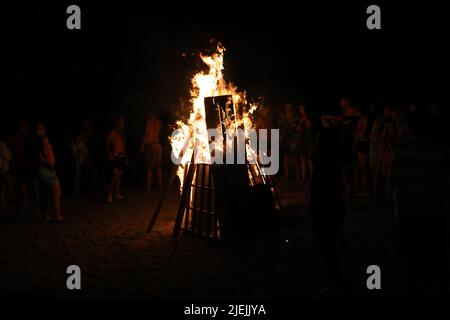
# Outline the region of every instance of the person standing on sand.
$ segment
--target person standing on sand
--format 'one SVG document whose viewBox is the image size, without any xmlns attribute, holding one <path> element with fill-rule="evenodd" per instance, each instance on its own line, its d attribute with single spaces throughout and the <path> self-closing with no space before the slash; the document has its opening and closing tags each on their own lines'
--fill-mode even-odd
<svg viewBox="0 0 450 320">
<path fill-rule="evenodd" d="M 158 191 L 162 186 L 162 145 L 160 141 L 161 127 L 161 121 L 152 113 L 148 113 L 146 120 L 146 128 L 141 147 L 141 152 L 145 152 L 146 166 L 146 190 L 149 191 L 151 190 L 152 178 L 153 171 L 155 171 L 157 176 L 157 183 L 156 187 Z"/>
<path fill-rule="evenodd" d="M 45 127 L 43 123 L 37 123 L 36 128 L 36 133 L 38 138 L 39 146 L 37 158 L 37 173 L 38 179 L 43 187 L 42 190 L 45 196 L 49 190 L 52 196 L 55 220 L 59 222 L 64 220 L 61 213 L 61 189 L 59 180 L 54 169 L 56 160 L 52 147 L 47 137 Z M 50 221 L 51 219 L 44 207 L 45 220 Z M 46 201 L 39 202 L 46 205 Z"/>
<path fill-rule="evenodd" d="M 110 132 L 107 138 L 106 149 L 107 149 L 108 159 L 112 167 L 112 174 L 111 179 L 110 186 L 107 198 L 107 203 L 112 203 L 113 199 L 113 192 L 116 199 L 122 199 L 125 197 L 120 193 L 121 180 L 123 176 L 124 169 L 127 163 L 126 146 L 126 141 L 124 133 L 125 121 L 123 117 L 117 117 L 115 121 L 115 125 L 114 129 Z"/>
<path fill-rule="evenodd" d="M 313 162 L 314 140 L 312 132 L 312 122 L 308 114 L 304 105 L 299 105 L 299 121 L 298 144 L 300 157 L 298 165 L 301 167 L 299 171 L 302 184 L 306 182 L 307 169 L 310 177 L 312 177 L 313 171 Z"/>
<path fill-rule="evenodd" d="M 361 113 L 360 108 L 356 108 L 356 115 L 358 118 L 357 123 L 355 129 L 355 138 L 354 149 L 356 154 L 355 179 L 355 185 L 360 186 L 360 190 L 358 195 L 364 197 L 368 197 L 370 192 L 369 183 L 368 161 L 370 148 L 369 132 L 370 132 L 368 121 L 367 117 Z"/>
<path fill-rule="evenodd" d="M 281 154 L 283 158 L 284 176 L 287 181 L 290 177 L 290 168 L 296 167 L 297 149 L 297 124 L 298 120 L 295 113 L 292 103 L 287 103 L 284 107 L 283 111 L 279 117 L 280 141 Z"/>
<path fill-rule="evenodd" d="M 383 134 L 385 125 L 390 121 L 391 115 L 391 110 L 389 105 L 384 105 L 383 110 L 383 114 L 376 118 L 371 129 L 370 138 L 369 165 L 371 170 L 372 186 L 372 192 L 375 198 L 377 196 L 379 184 L 379 179 L 381 164 L 383 153 Z"/>
<path fill-rule="evenodd" d="M 80 187 L 82 171 L 84 169 L 84 165 L 89 155 L 87 144 L 87 138 L 85 134 L 85 130 L 83 130 L 81 134 L 78 135 L 75 139 L 70 145 L 72 150 L 72 154 L 74 155 L 75 165 L 74 186 L 74 190 L 76 195 L 80 195 Z"/>
<path fill-rule="evenodd" d="M 381 158 L 380 171 L 381 176 L 385 179 L 387 178 L 392 157 L 398 141 L 398 130 L 397 126 L 398 120 L 398 113 L 396 109 L 391 109 L 390 116 L 390 120 L 386 124 L 383 131 L 382 140 L 383 149 Z"/>
<path fill-rule="evenodd" d="M 340 151 L 342 170 L 344 189 L 344 193 L 348 210 L 353 211 L 354 199 L 354 170 L 356 163 L 356 158 L 354 150 L 355 136 L 355 129 L 359 118 L 356 115 L 356 109 L 350 104 L 350 100 L 347 98 L 341 98 L 340 101 L 341 115 L 322 115 L 321 121 L 324 128 L 340 128 Z"/>
</svg>

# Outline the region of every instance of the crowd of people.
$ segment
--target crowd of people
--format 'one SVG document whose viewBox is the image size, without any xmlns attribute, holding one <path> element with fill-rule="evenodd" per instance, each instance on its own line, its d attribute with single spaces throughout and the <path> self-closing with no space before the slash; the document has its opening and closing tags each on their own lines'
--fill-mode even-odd
<svg viewBox="0 0 450 320">
<path fill-rule="evenodd" d="M 424 292 L 424 286 L 433 286 L 443 292 L 448 289 L 447 271 L 448 267 L 448 203 L 449 149 L 442 107 L 435 105 L 392 105 L 384 103 L 364 109 L 353 104 L 348 97 L 339 100 L 340 108 L 328 114 L 314 115 L 305 104 L 300 104 L 296 109 L 292 103 L 286 103 L 276 119 L 272 107 L 266 106 L 258 112 L 255 123 L 256 129 L 280 129 L 281 176 L 286 180 L 294 179 L 310 187 L 309 208 L 313 218 L 313 228 L 323 256 L 326 275 L 325 287 L 337 289 L 340 285 L 339 257 L 336 247 L 339 232 L 345 216 L 355 212 L 355 198 L 378 201 L 382 198 L 393 213 L 398 240 L 399 256 L 403 257 L 405 283 L 409 292 Z M 20 120 L 14 133 L 0 141 L 0 211 L 10 211 L 13 203 L 20 207 L 36 206 L 46 221 L 64 221 L 61 206 L 62 185 L 59 178 L 60 173 L 72 172 L 74 194 L 81 194 L 93 186 L 102 172 L 105 177 L 104 199 L 107 204 L 124 198 L 121 188 L 125 170 L 128 165 L 130 148 L 125 130 L 126 119 L 120 116 L 115 119 L 112 130 L 104 134 L 99 133 L 92 120 L 84 120 L 80 130 L 69 140 L 57 145 L 66 145 L 70 156 L 70 166 L 64 158 L 68 154 L 54 149 L 43 122 L 37 122 L 32 125 L 26 120 Z M 133 152 L 141 152 L 146 172 L 145 189 L 150 192 L 154 186 L 157 191 L 163 186 L 163 137 L 164 123 L 156 114 L 148 113 L 145 119 L 145 128 L 142 141 Z M 66 170 L 69 165 L 73 170 Z"/>
<path fill-rule="evenodd" d="M 128 158 L 124 116 L 117 116 L 114 122 L 114 126 L 104 138 L 94 127 L 92 120 L 85 119 L 82 124 L 81 129 L 73 135 L 72 139 L 64 140 L 58 144 L 59 151 L 55 151 L 47 134 L 45 125 L 41 122 L 30 123 L 24 119 L 19 120 L 17 128 L 5 141 L 0 140 L 0 212 L 12 211 L 15 205 L 20 208 L 35 207 L 45 220 L 59 222 L 64 221 L 61 208 L 62 185 L 58 176 L 61 172 L 64 176 L 69 172 L 72 178 L 67 180 L 73 183 L 72 189 L 76 195 L 89 192 L 99 179 L 100 171 L 104 172 L 107 187 L 105 198 L 106 203 L 111 203 L 115 200 L 122 200 L 124 196 L 121 191 L 121 184 L 124 171 L 128 163 Z M 161 121 L 154 113 L 148 113 L 145 120 L 145 132 L 140 152 L 145 153 L 146 178 L 146 190 L 151 192 L 153 184 L 158 191 L 162 185 L 162 162 Z"/>
<path fill-rule="evenodd" d="M 356 200 L 372 202 L 372 206 L 384 206 L 392 215 L 396 230 L 398 255 L 401 259 L 402 278 L 401 287 L 409 293 L 419 295 L 429 292 L 448 294 L 448 279 L 446 271 L 450 265 L 448 260 L 449 240 L 448 188 L 450 149 L 446 135 L 445 116 L 443 106 L 430 104 L 402 103 L 391 104 L 387 102 L 374 103 L 367 108 L 355 105 L 348 97 L 340 98 L 339 108 L 328 114 L 311 114 L 306 106 L 301 103 L 296 109 L 292 103 L 286 103 L 275 120 L 270 106 L 261 110 L 256 123 L 257 129 L 280 128 L 280 155 L 282 167 L 281 176 L 286 180 L 296 180 L 303 184 L 308 183 L 310 194 L 309 208 L 313 218 L 314 233 L 321 249 L 326 277 L 321 287 L 328 292 L 338 292 L 342 287 L 337 242 L 340 230 L 346 215 L 357 214 Z"/>
<path fill-rule="evenodd" d="M 280 132 L 280 149 L 283 171 L 283 175 L 287 181 L 292 176 L 291 172 L 294 171 L 297 180 L 306 183 L 307 180 L 311 178 L 313 170 L 313 165 L 314 143 L 315 144 L 313 122 L 306 109 L 305 105 L 301 104 L 298 108 L 298 115 L 295 111 L 292 103 L 287 103 L 284 107 L 282 112 L 279 116 L 277 120 L 275 120 L 270 106 L 266 106 L 261 109 L 255 123 L 256 130 L 263 129 L 269 129 L 279 128 Z M 270 141 L 267 142 L 270 150 Z M 270 139 L 270 135 L 268 135 L 267 139 Z"/>
<path fill-rule="evenodd" d="M 396 124 L 397 110 L 386 103 L 382 103 L 383 112 L 379 115 L 374 114 L 374 110 L 370 112 L 366 112 L 359 107 L 351 106 L 348 98 L 342 98 L 340 104 L 342 113 L 330 115 L 325 114 L 320 116 L 320 122 L 316 121 L 308 111 L 304 104 L 299 104 L 297 111 L 291 103 L 285 104 L 276 124 L 272 117 L 270 107 L 263 109 L 256 123 L 257 128 L 280 128 L 280 149 L 282 161 L 283 177 L 287 180 L 293 178 L 306 184 L 312 178 L 314 166 L 314 156 L 317 146 L 320 129 L 333 127 L 340 123 L 343 129 L 342 138 L 343 163 L 346 173 L 346 184 L 350 186 L 351 197 L 355 196 L 366 197 L 377 197 L 380 181 L 386 181 L 389 165 L 397 138 Z"/>
<path fill-rule="evenodd" d="M 314 232 L 321 248 L 327 277 L 323 287 L 332 290 L 337 290 L 341 285 L 339 262 L 336 245 L 340 229 L 346 214 L 354 213 L 355 208 L 354 195 L 366 197 L 370 194 L 377 195 L 382 190 L 385 195 L 385 200 L 394 221 L 398 255 L 401 259 L 402 278 L 399 286 L 404 293 L 414 296 L 439 296 L 448 294 L 449 241 L 448 237 L 449 219 L 448 209 L 449 149 L 448 141 L 444 138 L 446 129 L 441 120 L 443 113 L 439 106 L 418 107 L 414 104 L 393 108 L 387 104 L 383 104 L 383 112 L 371 121 L 359 108 L 352 106 L 349 99 L 345 98 L 340 100 L 341 111 L 338 115 L 321 115 L 321 127 L 318 133 L 315 161 L 315 170 L 311 184 L 310 211 L 313 217 Z M 355 185 L 360 192 L 355 194 Z"/>
</svg>

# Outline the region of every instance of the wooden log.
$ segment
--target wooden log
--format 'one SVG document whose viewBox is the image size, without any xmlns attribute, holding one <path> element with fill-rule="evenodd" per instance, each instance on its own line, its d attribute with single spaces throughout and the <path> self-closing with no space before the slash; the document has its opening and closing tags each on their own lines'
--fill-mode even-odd
<svg viewBox="0 0 450 320">
<path fill-rule="evenodd" d="M 190 213 L 190 209 L 186 209 L 186 211 L 184 217 L 184 225 L 185 223 L 184 229 L 187 230 L 188 230 L 189 226 Z M 185 166 L 184 169 L 184 173 L 183 178 L 184 176 L 183 182 L 183 186 L 186 182 L 187 176 L 188 174 L 188 170 L 189 166 Z"/>
<path fill-rule="evenodd" d="M 205 178 L 206 164 L 201 164 L 201 185 L 199 201 L 199 216 L 198 231 L 199 235 L 202 235 L 203 231 L 203 225 L 205 220 L 204 205 L 204 195 L 206 188 L 205 182 Z M 209 207 L 205 210 L 209 211 Z"/>
<path fill-rule="evenodd" d="M 193 187 L 194 185 L 191 201 L 192 199 L 192 217 L 191 230 L 194 235 L 196 232 L 196 228 L 198 223 L 197 218 L 197 213 L 198 191 L 199 187 L 198 180 L 199 180 L 200 168 L 201 164 L 196 164 L 195 167 L 195 181 L 193 182 L 191 178 L 191 186 L 193 183 Z"/>
<path fill-rule="evenodd" d="M 156 222 L 161 209 L 167 196 L 168 192 L 172 186 L 174 182 L 177 172 L 179 165 L 174 165 L 167 184 L 166 185 L 158 201 L 158 203 L 152 215 L 151 221 L 149 223 L 146 232 L 150 234 Z M 190 137 L 187 137 L 184 143 L 180 153 L 179 157 L 182 158 L 184 154 L 184 152 L 189 144 L 190 140 Z"/>
<path fill-rule="evenodd" d="M 180 201 L 179 207 L 176 218 L 173 233 L 173 237 L 178 237 L 180 232 L 184 214 L 189 203 L 190 197 L 191 186 L 195 169 L 194 158 L 194 153 L 192 157 L 192 160 L 189 166 L 188 173 L 184 184 Z"/>
<path fill-rule="evenodd" d="M 171 187 L 174 182 L 178 168 L 178 164 L 172 168 L 172 171 L 170 175 L 168 183 L 165 187 L 158 201 L 158 203 L 153 213 L 151 220 L 148 225 L 146 232 L 150 234 L 157 220 L 160 211 L 163 205 L 167 195 L 168 191 Z"/>
<path fill-rule="evenodd" d="M 210 165 L 207 167 L 208 171 L 208 184 L 207 205 L 208 210 L 209 208 L 209 213 L 207 223 L 207 237 L 209 238 L 211 237 L 212 227 L 213 222 L 214 224 L 213 216 L 211 215 L 215 215 L 216 210 L 212 205 L 212 177 L 211 167 Z"/>
</svg>

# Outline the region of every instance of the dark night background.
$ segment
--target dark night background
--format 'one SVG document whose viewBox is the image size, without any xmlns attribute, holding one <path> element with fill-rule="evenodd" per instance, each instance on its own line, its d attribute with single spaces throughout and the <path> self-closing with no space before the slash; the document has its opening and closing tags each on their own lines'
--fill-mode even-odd
<svg viewBox="0 0 450 320">
<path fill-rule="evenodd" d="M 139 118 L 147 108 L 157 108 L 175 112 L 179 96 L 187 96 L 188 82 L 196 67 L 192 54 L 211 47 L 208 41 L 212 38 L 220 40 L 226 48 L 226 77 L 255 97 L 265 96 L 276 108 L 287 100 L 306 103 L 316 111 L 334 108 L 340 95 L 349 95 L 364 104 L 376 98 L 391 99 L 401 98 L 410 99 L 430 98 L 442 99 L 446 92 L 446 79 L 449 69 L 445 11 L 434 5 L 418 5 L 410 3 L 396 6 L 380 3 L 382 14 L 382 30 L 369 31 L 365 25 L 367 3 L 351 4 L 329 4 L 321 2 L 311 5 L 300 2 L 294 4 L 280 3 L 275 4 L 227 2 L 217 5 L 207 3 L 163 4 L 161 8 L 155 4 L 142 5 L 127 3 L 96 3 L 78 1 L 82 14 L 82 30 L 70 30 L 66 29 L 66 7 L 72 3 L 65 1 L 58 4 L 36 3 L 4 8 L 2 14 L 4 65 L 2 73 L 5 89 L 3 108 L 16 114 L 27 114 L 38 117 L 59 116 L 67 120 L 87 112 L 124 112 L 131 117 Z"/>
<path fill-rule="evenodd" d="M 93 116 L 105 134 L 117 114 L 125 114 L 131 153 L 137 154 L 144 127 L 143 117 L 147 110 L 157 110 L 166 121 L 180 118 L 179 99 L 188 97 L 191 76 L 201 68 L 197 54 L 211 48 L 211 38 L 222 42 L 227 50 L 225 56 L 225 77 L 254 98 L 264 96 L 277 113 L 286 102 L 305 103 L 315 118 L 324 111 L 337 112 L 340 97 L 349 95 L 354 103 L 366 108 L 375 101 L 391 101 L 394 107 L 413 101 L 421 101 L 437 103 L 448 107 L 448 80 L 450 65 L 448 13 L 443 2 L 427 2 L 420 4 L 410 1 L 396 4 L 378 1 L 354 3 L 305 1 L 266 3 L 261 1 L 183 2 L 142 3 L 122 2 L 62 1 L 51 4 L 38 1 L 1 6 L 2 94 L 0 120 L 0 139 L 9 136 L 16 125 L 16 119 L 23 117 L 33 120 L 43 120 L 47 126 L 51 143 L 63 145 L 55 136 L 60 127 L 76 130 L 84 117 Z M 135 280 L 139 289 L 140 279 L 128 267 L 128 258 L 119 251 L 118 258 L 110 263 L 109 242 L 103 240 L 103 234 L 77 235 L 78 221 L 91 221 L 86 208 L 92 208 L 94 220 L 105 225 L 105 237 L 121 248 L 130 245 L 127 232 L 141 231 L 149 216 L 145 211 L 153 204 L 147 196 L 138 194 L 136 203 L 109 208 L 99 200 L 89 202 L 91 198 L 66 198 L 64 205 L 72 209 L 74 232 L 70 220 L 66 229 L 53 230 L 48 234 L 68 234 L 67 238 L 87 240 L 72 251 L 80 254 L 94 272 L 98 265 L 112 265 L 110 269 L 128 281 L 127 276 Z M 136 238 L 130 248 L 149 283 L 153 283 L 152 272 L 146 273 L 149 266 L 139 260 L 144 249 L 158 253 L 158 248 L 144 238 Z M 67 30 L 66 25 L 66 7 L 75 3 L 81 7 L 81 30 Z M 366 7 L 374 3 L 381 7 L 381 30 L 367 30 L 366 25 Z M 88 281 L 99 279 L 102 285 L 91 296 L 122 292 L 121 282 L 93 275 Z M 368 218 L 360 233 L 383 241 L 384 234 Z M 356 249 L 348 252 L 348 260 L 352 262 L 359 246 L 366 248 L 354 238 L 348 238 L 347 246 Z M 294 292 L 296 282 L 287 276 L 289 272 L 279 268 L 280 278 L 290 285 L 288 293 Z M 38 273 L 51 264 L 66 263 L 49 259 L 43 264 L 29 267 Z M 58 274 L 48 286 L 57 287 L 65 281 L 65 274 Z M 289 271 L 296 277 L 310 280 L 310 273 L 299 274 L 294 263 Z M 127 176 L 143 178 L 143 167 L 136 166 Z M 105 249 L 104 262 L 98 263 L 95 249 Z M 129 220 L 119 210 L 128 210 L 138 218 Z M 169 296 L 171 287 L 162 281 L 161 290 Z M 300 249 L 311 244 L 300 237 L 297 243 Z M 373 258 L 371 251 L 360 260 L 365 262 Z M 316 268 L 305 259 L 307 272 Z M 186 286 L 190 286 L 191 274 L 186 271 Z M 57 168 L 64 188 L 64 173 Z M 378 242 L 374 242 L 373 248 L 383 251 Z M 55 243 L 56 247 L 66 249 L 64 243 Z M 29 268 L 26 260 L 18 268 Z M 29 234 L 13 230 L 13 235 Z M 264 254 L 258 267 L 266 263 Z M 34 247 L 24 240 L 24 247 Z M 224 284 L 234 284 L 225 277 Z M 299 261 L 304 258 L 295 251 Z M 112 237 L 118 233 L 127 237 Z M 148 290 L 159 289 L 158 284 Z M 97 243 L 87 243 L 93 238 Z"/>
</svg>

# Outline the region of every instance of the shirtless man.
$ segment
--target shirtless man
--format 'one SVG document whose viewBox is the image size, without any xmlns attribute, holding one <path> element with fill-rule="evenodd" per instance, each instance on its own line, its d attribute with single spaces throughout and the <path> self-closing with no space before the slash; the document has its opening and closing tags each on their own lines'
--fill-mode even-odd
<svg viewBox="0 0 450 320">
<path fill-rule="evenodd" d="M 161 168 L 162 162 L 162 146 L 160 142 L 161 125 L 161 121 L 153 114 L 149 113 L 146 120 L 146 130 L 144 135 L 142 144 L 141 149 L 142 152 L 145 152 L 146 165 L 147 177 L 146 182 L 146 186 L 147 192 L 151 190 L 152 176 L 154 169 L 157 176 L 157 183 L 156 188 L 159 190 L 162 186 L 162 172 Z"/>
<path fill-rule="evenodd" d="M 106 146 L 109 160 L 112 166 L 112 174 L 109 192 L 107 198 L 107 203 L 111 203 L 113 200 L 113 192 L 116 199 L 124 199 L 123 195 L 121 195 L 120 190 L 120 186 L 123 173 L 127 161 L 126 148 L 126 143 L 124 134 L 123 130 L 125 125 L 125 121 L 123 117 L 118 117 L 115 122 L 115 126 L 113 130 L 109 133 L 107 140 Z"/>
</svg>

